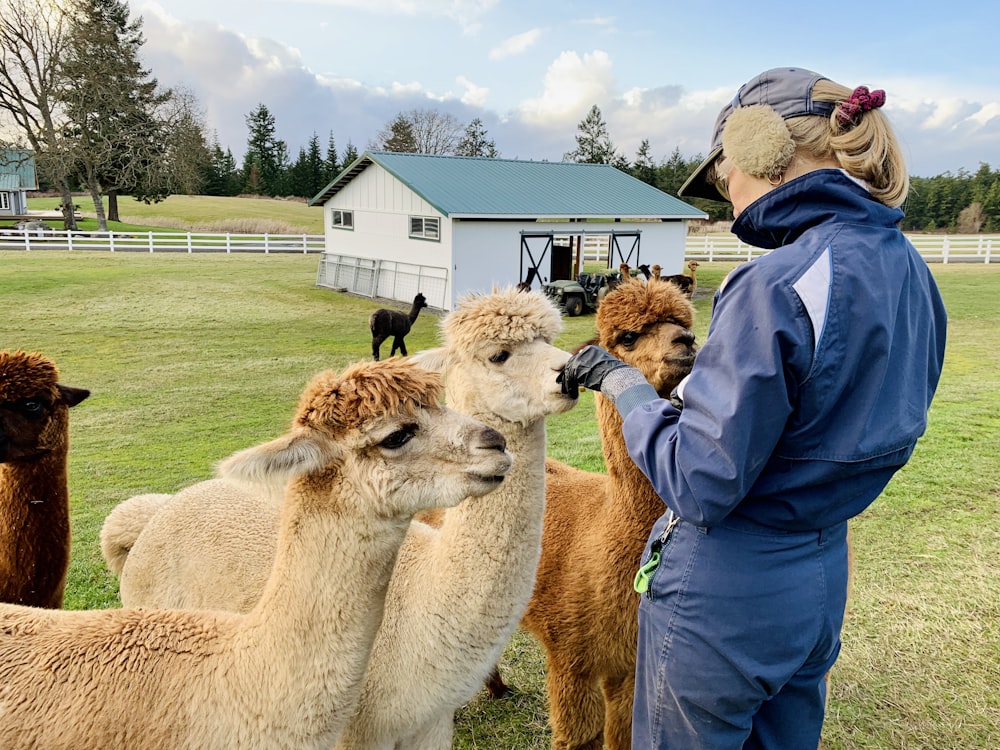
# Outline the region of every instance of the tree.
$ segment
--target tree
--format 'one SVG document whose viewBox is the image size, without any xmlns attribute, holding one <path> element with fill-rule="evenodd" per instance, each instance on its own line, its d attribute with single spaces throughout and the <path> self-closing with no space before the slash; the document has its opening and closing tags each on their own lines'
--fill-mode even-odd
<svg viewBox="0 0 1000 750">
<path fill-rule="evenodd" d="M 400 112 L 378 133 L 373 143 L 373 148 L 404 153 L 414 153 L 444 155 L 455 153 L 462 127 L 454 116 L 434 110 L 416 109 L 406 112 Z"/>
<path fill-rule="evenodd" d="M 346 168 L 359 158 L 359 154 L 355 146 L 349 141 L 345 149 L 342 160 L 342 168 Z"/>
<path fill-rule="evenodd" d="M 223 151 L 218 141 L 214 141 L 209 148 L 210 154 L 210 161 L 203 166 L 202 181 L 204 194 L 215 196 L 234 196 L 238 194 L 242 186 L 242 175 L 238 169 L 233 155 L 230 149 Z"/>
<path fill-rule="evenodd" d="M 63 135 L 71 143 L 74 162 L 92 197 L 100 229 L 107 229 L 102 195 L 109 195 L 109 214 L 117 219 L 117 194 L 133 193 L 147 201 L 160 199 L 169 193 L 167 132 L 165 123 L 159 116 L 159 109 L 170 100 L 173 92 L 160 90 L 156 81 L 139 63 L 139 52 L 144 42 L 141 17 L 131 21 L 127 4 L 121 0 L 74 0 L 69 17 L 69 41 L 61 68 L 59 99 L 65 108 L 68 122 Z"/>
<path fill-rule="evenodd" d="M 487 132 L 480 118 L 474 118 L 467 127 L 455 150 L 455 154 L 459 156 L 476 157 L 497 158 L 499 154 L 493 140 L 487 137 Z"/>
<path fill-rule="evenodd" d="M 635 160 L 631 167 L 631 174 L 636 178 L 651 185 L 655 186 L 657 179 L 657 169 L 651 154 L 650 144 L 648 139 L 643 139 L 637 152 Z"/>
<path fill-rule="evenodd" d="M 213 160 L 214 156 L 207 140 L 203 114 L 199 109 L 194 94 L 189 91 L 174 90 L 170 98 L 161 109 L 159 116 L 164 124 L 166 155 L 162 165 L 166 171 L 162 176 L 165 187 L 170 193 L 199 194 L 205 190 L 205 169 Z M 133 193 L 139 200 L 147 200 L 146 196 Z"/>
<path fill-rule="evenodd" d="M 287 160 L 287 148 L 283 141 L 279 141 L 275 136 L 275 119 L 266 106 L 262 103 L 245 117 L 249 133 L 243 167 L 247 180 L 245 187 L 246 193 L 274 195 L 278 194 L 280 173 L 283 165 L 282 160 Z"/>
<path fill-rule="evenodd" d="M 323 166 L 323 187 L 330 183 L 339 173 L 341 169 L 341 165 L 338 159 L 335 140 L 332 131 L 329 135 L 325 160 Z"/>
<path fill-rule="evenodd" d="M 77 228 L 70 185 L 72 161 L 64 151 L 62 137 L 64 118 L 57 96 L 60 79 L 60 63 L 67 45 L 66 16 L 58 3 L 33 0 L 5 0 L 0 13 L 0 109 L 22 133 L 35 154 L 40 177 L 56 186 L 61 193 L 64 227 L 72 231 Z"/>
<path fill-rule="evenodd" d="M 623 162 L 610 138 L 607 127 L 600 110 L 595 103 L 588 113 L 585 119 L 578 124 L 578 133 L 576 137 L 577 147 L 574 151 L 566 153 L 563 158 L 567 161 L 573 161 L 583 163 L 606 164 L 614 164 L 618 166 Z M 625 170 L 629 170 L 625 161 Z"/>
<path fill-rule="evenodd" d="M 381 150 L 400 153 L 418 153 L 416 139 L 411 121 L 402 113 L 398 113 L 376 136 L 377 140 L 373 145 L 376 150 Z"/>
</svg>

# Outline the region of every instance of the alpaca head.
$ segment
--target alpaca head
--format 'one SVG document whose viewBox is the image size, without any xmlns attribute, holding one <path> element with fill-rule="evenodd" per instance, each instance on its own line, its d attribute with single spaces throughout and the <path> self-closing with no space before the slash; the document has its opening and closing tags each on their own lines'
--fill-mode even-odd
<svg viewBox="0 0 1000 750">
<path fill-rule="evenodd" d="M 489 294 L 471 294 L 461 299 L 455 309 L 441 321 L 444 347 L 419 353 L 414 357 L 426 366 L 444 372 L 449 404 L 462 412 L 476 416 L 492 424 L 504 422 L 527 426 L 551 414 L 566 411 L 575 404 L 575 400 L 563 394 L 557 378 L 570 355 L 551 344 L 563 327 L 559 309 L 542 293 L 509 287 Z"/>
<path fill-rule="evenodd" d="M 375 514 L 384 518 L 406 518 L 423 509 L 455 505 L 467 496 L 481 496 L 497 488 L 513 463 L 502 435 L 482 423 L 439 405 L 442 386 L 438 375 L 420 368 L 413 360 L 397 359 L 356 364 L 339 375 L 330 370 L 318 374 L 305 388 L 290 431 L 281 438 L 235 454 L 220 464 L 219 475 L 246 481 L 280 485 L 293 478 L 306 499 L 319 507 L 334 503 L 340 512 Z M 334 491 L 349 486 L 350 491 Z"/>
<path fill-rule="evenodd" d="M 413 301 L 413 310 L 418 311 L 428 306 L 426 298 L 422 293 L 418 293 L 415 297 Z"/>
<path fill-rule="evenodd" d="M 65 450 L 68 445 L 68 409 L 89 397 L 89 391 L 59 384 L 57 368 L 53 362 L 40 354 L 21 351 L 0 351 L 0 462 L 17 461 L 29 461 L 58 450 Z"/>
<path fill-rule="evenodd" d="M 646 284 L 638 279 L 625 281 L 606 296 L 599 307 L 597 315 L 598 343 L 616 357 L 638 369 L 662 396 L 668 396 L 671 390 L 690 372 L 696 353 L 695 338 L 691 330 L 694 318 L 694 309 L 689 299 L 674 284 Z"/>
</svg>

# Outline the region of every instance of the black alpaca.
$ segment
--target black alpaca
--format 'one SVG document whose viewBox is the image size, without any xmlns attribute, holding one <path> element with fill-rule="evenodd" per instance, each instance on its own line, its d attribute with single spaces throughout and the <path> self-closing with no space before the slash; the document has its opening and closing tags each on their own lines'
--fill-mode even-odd
<svg viewBox="0 0 1000 750">
<path fill-rule="evenodd" d="M 376 310 L 370 317 L 369 324 L 372 335 L 372 351 L 375 362 L 380 360 L 380 346 L 388 337 L 392 336 L 393 340 L 390 357 L 394 355 L 398 349 L 403 356 L 408 356 L 403 337 L 409 332 L 421 309 L 427 307 L 426 298 L 419 292 L 415 297 L 409 313 L 405 314 L 399 311 L 387 309 Z"/>
</svg>

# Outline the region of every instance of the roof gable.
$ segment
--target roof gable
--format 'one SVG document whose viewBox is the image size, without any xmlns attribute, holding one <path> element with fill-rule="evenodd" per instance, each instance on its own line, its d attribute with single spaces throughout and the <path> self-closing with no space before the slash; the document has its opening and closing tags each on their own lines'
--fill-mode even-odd
<svg viewBox="0 0 1000 750">
<path fill-rule="evenodd" d="M 703 212 L 666 193 L 608 165 L 567 162 L 530 161 L 369 151 L 349 166 L 329 185 L 310 201 L 310 205 L 322 205 L 364 170 L 375 164 L 386 170 L 444 215 L 450 217 L 474 216 L 652 218 L 703 218 Z"/>
</svg>

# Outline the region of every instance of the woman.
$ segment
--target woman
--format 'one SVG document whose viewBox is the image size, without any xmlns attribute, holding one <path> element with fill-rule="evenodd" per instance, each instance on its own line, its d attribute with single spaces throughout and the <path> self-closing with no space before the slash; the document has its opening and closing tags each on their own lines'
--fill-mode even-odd
<svg viewBox="0 0 1000 750">
<path fill-rule="evenodd" d="M 845 88 L 808 70 L 783 68 L 766 71 L 745 84 L 717 119 L 711 153 L 680 190 L 679 195 L 731 200 L 735 218 L 733 232 L 743 241 L 773 252 L 733 270 L 716 296 L 710 330 L 693 369 L 671 401 L 660 399 L 640 373 L 593 346 L 571 357 L 562 376 L 566 390 L 586 385 L 611 399 L 624 417 L 623 432 L 631 455 L 665 502 L 665 512 L 651 532 L 635 584 L 641 595 L 633 729 L 633 748 L 758 748 L 798 750 L 817 747 L 823 722 L 826 675 L 838 656 L 848 582 L 847 523 L 878 496 L 896 470 L 905 464 L 922 432 L 943 361 L 946 313 L 929 269 L 898 228 L 909 183 L 899 146 L 882 111 L 884 92 Z"/>
</svg>

